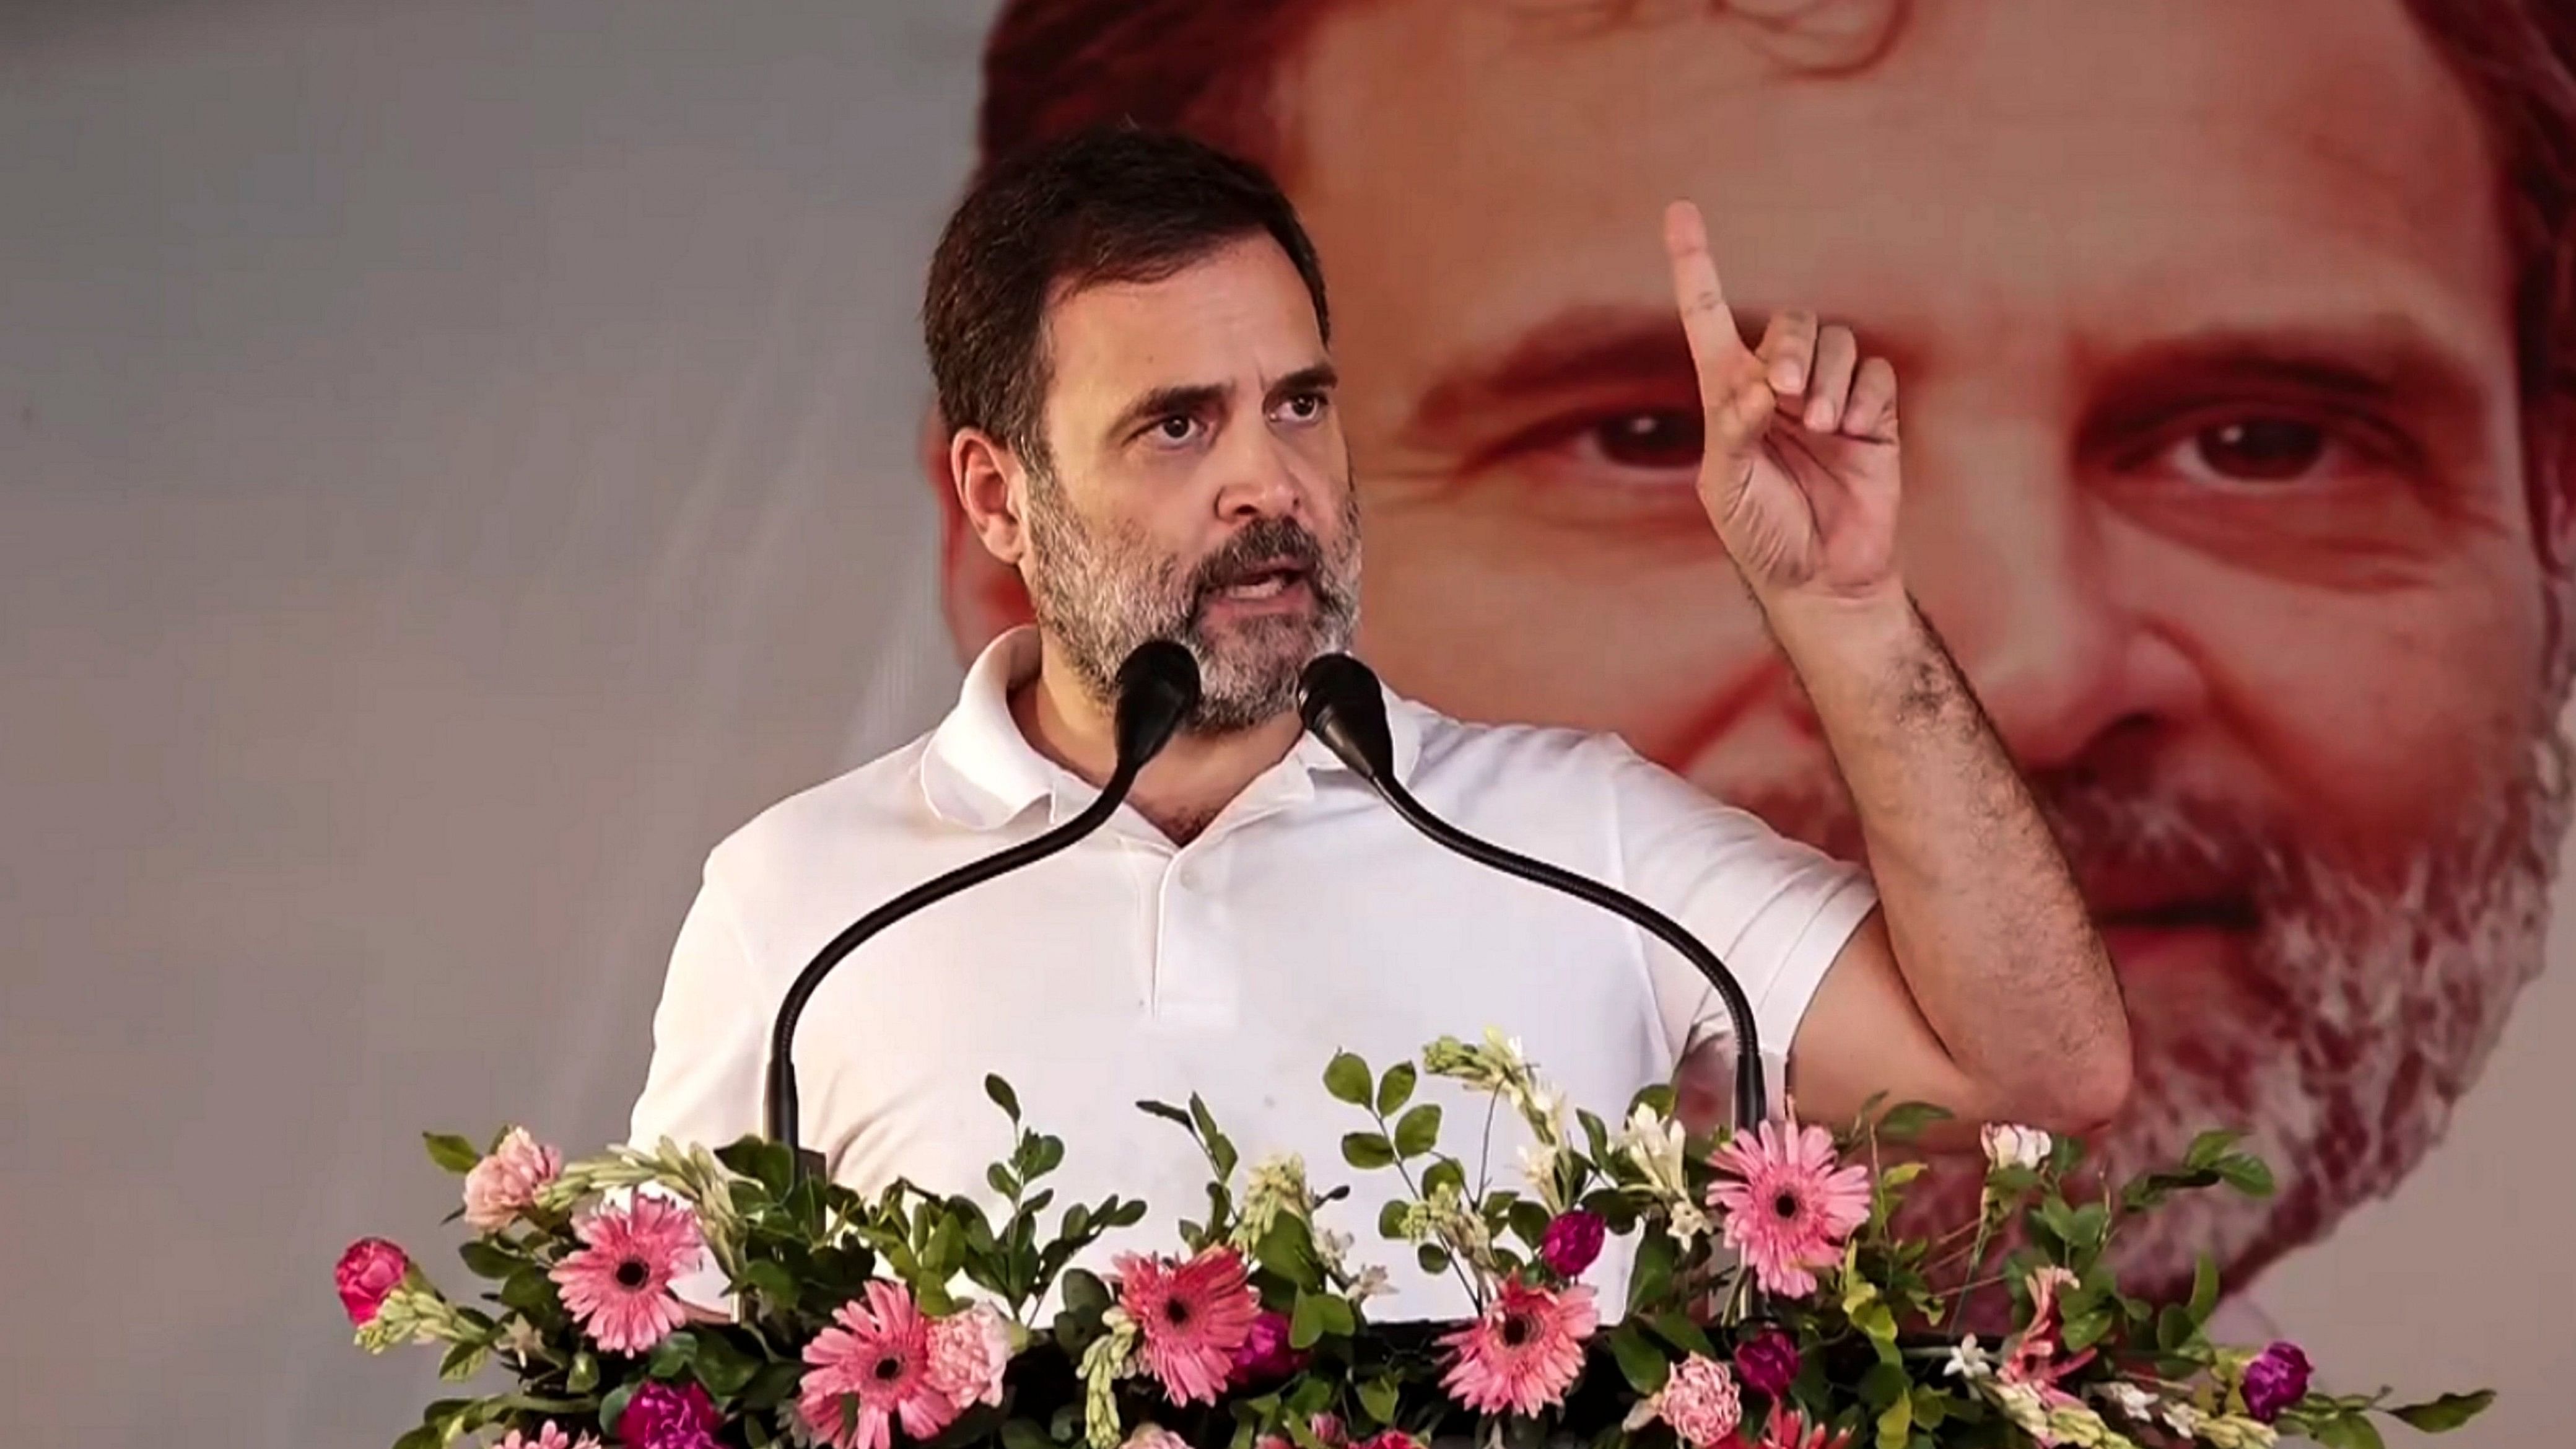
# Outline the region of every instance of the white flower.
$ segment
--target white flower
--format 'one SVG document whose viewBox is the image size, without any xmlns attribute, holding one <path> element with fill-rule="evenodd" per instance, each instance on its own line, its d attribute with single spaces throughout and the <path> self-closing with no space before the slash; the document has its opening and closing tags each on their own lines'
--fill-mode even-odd
<svg viewBox="0 0 2576 1449">
<path fill-rule="evenodd" d="M 1992 1359 L 1980 1346 L 1976 1337 L 1971 1334 L 1955 1347 L 1943 1370 L 1945 1375 L 1958 1377 L 1971 1383 L 1992 1376 Z"/>
<path fill-rule="evenodd" d="M 2042 1129 L 2012 1124 L 1994 1123 L 1983 1127 L 1981 1138 L 1988 1161 L 1995 1168 L 2016 1167 L 2036 1169 L 2048 1156 L 2053 1145 L 2050 1135 Z"/>
<path fill-rule="evenodd" d="M 2116 1381 L 2097 1386 L 2096 1393 L 2131 1419 L 2140 1423 L 2151 1423 L 2159 1400 L 2130 1383 Z"/>
<path fill-rule="evenodd" d="M 1563 1213 L 1567 1209 L 1559 1189 L 1557 1167 L 1561 1153 L 1547 1147 L 1524 1144 L 1519 1153 L 1521 1170 L 1526 1181 L 1552 1215 Z"/>
<path fill-rule="evenodd" d="M 1356 1305 L 1392 1292 L 1387 1271 L 1383 1266 L 1369 1265 L 1352 1283 L 1348 1292 L 1349 1300 Z"/>
</svg>

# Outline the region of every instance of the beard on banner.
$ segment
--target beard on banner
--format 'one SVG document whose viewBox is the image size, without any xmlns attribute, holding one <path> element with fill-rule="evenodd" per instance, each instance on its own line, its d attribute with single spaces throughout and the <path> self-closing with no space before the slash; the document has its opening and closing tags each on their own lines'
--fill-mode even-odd
<svg viewBox="0 0 2576 1449">
<path fill-rule="evenodd" d="M 2224 1187 L 2177 1195 L 2158 1211 L 2122 1225 L 2110 1255 L 2125 1287 L 2149 1295 L 2187 1295 L 2200 1253 L 2213 1254 L 2231 1290 L 2283 1253 L 2318 1238 L 2350 1209 L 2395 1187 L 2435 1143 L 2496 1042 L 2517 992 L 2540 970 L 2556 848 L 2569 820 L 2567 748 L 2553 730 L 2536 736 L 2512 769 L 2458 809 L 2452 829 L 2377 871 L 2337 860 L 2303 842 L 2283 821 L 2146 778 L 2114 779 L 2096 771 L 2033 778 L 2032 789 L 2096 912 L 2125 887 L 2195 899 L 2200 923 L 2232 938 L 2224 981 L 2178 981 L 2122 971 L 2135 1053 L 2135 1087 L 2121 1116 L 2087 1140 L 2088 1161 L 2114 1180 L 2179 1160 L 2200 1132 L 2235 1129 L 2276 1174 L 2276 1194 L 2254 1199 Z M 1861 859 L 1858 825 L 1837 780 L 1827 779 L 1737 797 L 1780 829 L 1850 859 Z M 1972 1221 L 1982 1189 L 1983 1159 L 1930 1153 L 1902 1212 L 1909 1232 Z"/>
</svg>

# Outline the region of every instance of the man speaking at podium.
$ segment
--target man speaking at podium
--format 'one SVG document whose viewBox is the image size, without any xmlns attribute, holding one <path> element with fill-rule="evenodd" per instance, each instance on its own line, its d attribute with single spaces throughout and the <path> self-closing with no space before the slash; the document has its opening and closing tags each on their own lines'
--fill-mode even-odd
<svg viewBox="0 0 2576 1449">
<path fill-rule="evenodd" d="M 1573 1102 L 1615 1113 L 1639 1087 L 1671 1079 L 1703 1124 L 1723 1108 L 1732 1062 L 1710 987 L 1682 960 L 1619 919 L 1432 848 L 1300 725 L 1296 689 L 1306 663 L 1350 643 L 1360 602 L 1359 510 L 1337 406 L 1323 270 L 1292 209 L 1263 172 L 1188 140 L 1125 129 L 1085 132 L 993 167 L 958 207 L 933 258 L 923 316 L 957 498 L 981 546 L 1025 580 L 1037 621 L 984 650 L 946 721 L 913 744 L 775 806 L 715 849 L 676 946 L 629 1140 L 722 1143 L 759 1129 L 771 1018 L 796 973 L 861 910 L 1078 814 L 1110 772 L 1115 671 L 1138 644 L 1170 637 L 1198 659 L 1204 697 L 1107 827 L 1059 855 L 904 921 L 853 955 L 813 999 L 797 1046 L 807 1145 L 846 1183 L 977 1194 L 1010 1129 L 982 1093 L 987 1072 L 1012 1081 L 1036 1125 L 1066 1139 L 1065 1200 L 1144 1195 L 1152 1234 L 1203 1201 L 1204 1165 L 1187 1136 L 1133 1106 L 1198 1093 L 1246 1153 L 1299 1152 L 1327 1187 L 1352 1118 L 1319 1084 L 1336 1050 L 1389 1064 L 1437 1037 L 1501 1028 Z M 1754 320 L 1731 313 L 1696 210 L 1676 204 L 1662 238 L 1707 420 L 1700 500 L 1796 674 L 1860 814 L 1869 874 L 1784 837 L 1600 735 L 1464 724 L 1390 695 L 1395 772 L 1424 805 L 1472 834 L 1633 893 L 1692 929 L 1741 979 L 1771 1071 L 1803 1120 L 1847 1121 L 1874 1092 L 1949 1107 L 1952 1136 L 2004 1119 L 2080 1134 L 2115 1114 L 2130 1084 L 2128 1028 L 2104 948 L 2030 794 L 1894 564 L 1900 485 L 1897 377 L 1846 328 L 1793 310 Z M 1394 1318 L 1456 1317 L 1455 1287 L 1396 1262 Z M 1376 1179 L 1359 1178 L 1342 1228 L 1374 1222 Z M 1497 1123 L 1491 1157 L 1514 1162 L 1517 1124 Z M 1648 218 L 1639 217 L 1638 266 L 1653 265 Z"/>
</svg>

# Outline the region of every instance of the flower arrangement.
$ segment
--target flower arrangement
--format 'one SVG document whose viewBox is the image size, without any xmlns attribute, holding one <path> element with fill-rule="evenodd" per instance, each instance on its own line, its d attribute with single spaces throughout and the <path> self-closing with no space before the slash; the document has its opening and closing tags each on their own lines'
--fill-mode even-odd
<svg viewBox="0 0 2576 1449">
<path fill-rule="evenodd" d="M 1365 1311 L 1387 1282 L 1326 1219 L 1344 1190 L 1318 1193 L 1294 1156 L 1244 1164 L 1202 1102 L 1138 1104 L 1191 1136 L 1211 1167 L 1206 1219 L 1181 1224 L 1173 1252 L 1115 1255 L 1106 1278 L 1075 1262 L 1108 1231 L 1142 1221 L 1142 1201 L 1067 1204 L 1044 1230 L 1062 1141 L 1025 1126 L 1008 1083 L 986 1079 L 1017 1145 L 988 1175 L 996 1208 L 895 1183 L 874 1197 L 793 1172 L 787 1147 L 750 1137 L 717 1151 L 665 1142 L 568 1163 L 515 1127 L 480 1152 L 464 1138 L 430 1135 L 432 1158 L 463 1176 L 464 1267 L 490 1285 L 473 1305 L 450 1299 L 394 1244 L 366 1238 L 342 1256 L 337 1286 L 363 1348 L 441 1344 L 446 1380 L 504 1370 L 503 1391 L 436 1401 L 395 1449 L 478 1442 L 512 1449 L 1002 1446 L 1006 1449 L 1418 1449 L 1433 1438 L 1637 1449 L 1944 1449 L 1948 1446 L 2267 1446 L 2291 1432 L 2333 1449 L 2381 1445 L 2375 1414 L 2433 1432 L 2463 1424 L 2491 1400 L 2484 1392 L 2403 1405 L 2319 1391 L 2297 1346 L 2221 1346 L 2204 1333 L 2219 1281 L 2205 1260 L 2188 1302 L 2154 1304 L 2122 1293 L 2103 1256 L 2119 1226 L 2182 1191 L 2271 1189 L 2263 1164 L 2209 1133 L 2174 1167 L 2080 1191 L 2081 1145 L 2022 1127 L 1987 1128 L 1984 1203 L 1975 1221 L 1934 1239 L 1903 1237 L 1890 1223 L 1919 1163 L 1883 1160 L 1941 1114 L 1919 1105 L 1868 1111 L 1841 1131 L 1788 1118 L 1738 1134 L 1690 1135 L 1662 1087 L 1639 1093 L 1616 1128 L 1546 1087 L 1513 1043 L 1491 1032 L 1480 1044 L 1445 1038 L 1380 1073 L 1346 1052 L 1328 1064 L 1322 1085 L 1365 1119 L 1341 1143 L 1349 1168 L 1402 1176 L 1377 1234 L 1464 1287 L 1475 1313 L 1459 1323 L 1373 1323 Z M 1414 1099 L 1424 1075 L 1448 1079 L 1525 1121 L 1533 1139 L 1516 1186 L 1492 1187 L 1440 1145 L 1441 1107 Z M 1624 1302 L 1606 1304 L 1587 1275 L 1614 1238 L 1629 1247 Z M 1955 1329 L 1977 1294 L 2012 1325 L 1991 1346 Z M 675 1284 L 712 1266 L 730 1309 L 685 1300 Z"/>
</svg>

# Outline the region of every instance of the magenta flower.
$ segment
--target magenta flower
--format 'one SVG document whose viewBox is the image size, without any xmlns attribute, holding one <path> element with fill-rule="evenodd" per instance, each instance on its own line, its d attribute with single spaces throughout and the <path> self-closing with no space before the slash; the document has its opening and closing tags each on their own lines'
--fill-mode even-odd
<svg viewBox="0 0 2576 1449">
<path fill-rule="evenodd" d="M 357 1240 L 346 1249 L 335 1267 L 335 1286 L 352 1325 L 362 1327 L 373 1321 L 386 1299 L 408 1274 L 412 1264 L 402 1249 L 388 1240 L 372 1237 Z"/>
<path fill-rule="evenodd" d="M 1523 1284 L 1516 1273 L 1506 1279 L 1495 1298 L 1478 1319 L 1439 1340 L 1456 1355 L 1442 1385 L 1464 1406 L 1488 1414 L 1507 1410 L 1527 1417 L 1558 1402 L 1577 1376 L 1584 1361 L 1582 1343 L 1599 1326 L 1592 1288 L 1577 1284 L 1558 1291 Z"/>
<path fill-rule="evenodd" d="M 1735 1367 L 1745 1386 L 1774 1399 L 1785 1394 L 1801 1369 L 1801 1359 L 1794 1340 L 1783 1331 L 1772 1327 L 1739 1345 L 1734 1356 Z"/>
<path fill-rule="evenodd" d="M 618 1418 L 615 1431 L 620 1444 L 632 1449 L 714 1449 L 721 1418 L 706 1390 L 693 1381 L 681 1388 L 658 1382 L 647 1382 L 634 1394 Z"/>
<path fill-rule="evenodd" d="M 1403 1430 L 1390 1428 L 1362 1442 L 1356 1449 L 1423 1449 L 1422 1442 Z"/>
<path fill-rule="evenodd" d="M 658 1344 L 685 1321 L 686 1308 L 670 1290 L 672 1279 L 697 1267 L 703 1254 L 703 1240 L 691 1209 L 658 1196 L 638 1195 L 627 1208 L 602 1210 L 583 1221 L 576 1230 L 584 1245 L 549 1270 L 566 1307 L 596 1343 L 614 1353 L 639 1354 Z"/>
<path fill-rule="evenodd" d="M 531 1438 L 515 1428 L 493 1445 L 491 1449 L 600 1449 L 598 1441 L 586 1433 L 577 1439 L 569 1436 L 553 1419 L 543 1422 L 537 1437 Z"/>
<path fill-rule="evenodd" d="M 1258 1298 L 1249 1285 L 1243 1261 L 1232 1247 L 1215 1247 L 1177 1265 L 1159 1257 L 1121 1255 L 1116 1262 L 1121 1307 L 1138 1326 L 1141 1359 L 1173 1404 L 1216 1403 L 1258 1318 Z"/>
<path fill-rule="evenodd" d="M 495 1150 L 485 1156 L 467 1173 L 463 1187 L 464 1220 L 484 1234 L 498 1231 L 535 1203 L 538 1193 L 560 1173 L 560 1156 L 554 1148 L 537 1143 L 523 1128 L 512 1127 Z"/>
<path fill-rule="evenodd" d="M 1603 1246 L 1606 1230 L 1604 1221 L 1598 1214 L 1582 1209 L 1574 1209 L 1556 1216 L 1548 1225 L 1539 1248 L 1541 1258 L 1561 1279 L 1572 1282 L 1596 1260 Z"/>
<path fill-rule="evenodd" d="M 2244 1374 L 2243 1393 L 2249 1417 L 2268 1424 L 2308 1393 L 2312 1365 L 2301 1349 L 2289 1341 L 2275 1341 L 2249 1364 Z"/>
<path fill-rule="evenodd" d="M 1764 1290 L 1789 1298 L 1804 1298 L 1817 1288 L 1812 1270 L 1837 1263 L 1847 1236 L 1868 1218 L 1871 1195 L 1866 1167 L 1837 1165 L 1831 1134 L 1817 1125 L 1779 1127 L 1766 1121 L 1752 1134 L 1737 1133 L 1717 1155 L 1715 1165 L 1736 1179 L 1714 1181 L 1708 1190 L 1708 1205 L 1724 1212 L 1723 1240 L 1750 1265 Z"/>
<path fill-rule="evenodd" d="M 1307 1362 L 1309 1355 L 1293 1350 L 1290 1345 L 1291 1325 L 1287 1315 L 1271 1310 L 1262 1310 L 1256 1315 L 1242 1345 L 1234 1352 L 1228 1386 L 1237 1387 L 1280 1379 L 1296 1372 Z"/>
<path fill-rule="evenodd" d="M 920 1314 L 907 1287 L 875 1279 L 865 1284 L 865 1303 L 846 1303 L 835 1313 L 834 1324 L 807 1345 L 802 1356 L 809 1368 L 799 1387 L 798 1413 L 812 1433 L 840 1449 L 888 1449 L 891 1423 L 899 1419 L 906 1436 L 916 1439 L 932 1438 L 954 1421 L 961 1408 L 931 1383 L 930 1322 Z"/>
</svg>

